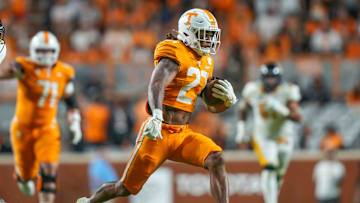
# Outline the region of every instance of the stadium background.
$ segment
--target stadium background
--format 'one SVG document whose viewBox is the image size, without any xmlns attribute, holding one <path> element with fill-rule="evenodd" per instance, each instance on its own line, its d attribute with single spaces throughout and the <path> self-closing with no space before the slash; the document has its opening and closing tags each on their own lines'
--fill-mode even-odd
<svg viewBox="0 0 360 203">
<path fill-rule="evenodd" d="M 27 55 L 29 40 L 38 30 L 47 29 L 53 31 L 61 43 L 60 59 L 75 66 L 76 72 L 76 89 L 83 116 L 84 142 L 75 147 L 70 144 L 70 137 L 65 119 L 65 106 L 59 105 L 59 121 L 62 127 L 62 150 L 65 155 L 59 176 L 70 185 L 61 185 L 58 191 L 61 198 L 58 202 L 74 201 L 74 197 L 89 194 L 89 189 L 85 175 L 87 163 L 91 160 L 90 151 L 103 146 L 109 159 L 114 164 L 119 176 L 126 158 L 115 158 L 127 155 L 135 138 L 137 129 L 146 116 L 144 106 L 147 86 L 153 66 L 152 57 L 154 48 L 157 42 L 165 39 L 165 34 L 176 28 L 178 18 L 185 10 L 196 7 L 209 9 L 215 15 L 222 30 L 221 37 L 221 47 L 215 58 L 216 65 L 215 75 L 228 79 L 233 85 L 238 96 L 245 82 L 257 78 L 259 65 L 267 61 L 279 61 L 284 69 L 284 79 L 299 85 L 302 92 L 303 123 L 298 128 L 296 160 L 290 165 L 289 174 L 280 197 L 280 202 L 314 202 L 311 177 L 313 164 L 321 157 L 321 147 L 328 134 L 335 134 L 342 139 L 340 158 L 346 162 L 347 175 L 344 184 L 344 203 L 351 202 L 358 174 L 357 167 L 360 154 L 356 150 L 360 144 L 359 136 L 360 132 L 360 18 L 358 14 L 360 3 L 356 0 L 201 0 L 194 1 L 187 0 L 0 0 L 0 18 L 6 26 L 6 40 L 8 51 L 6 64 L 19 55 Z M 236 106 L 219 115 L 207 113 L 199 101 L 193 120 L 193 128 L 209 136 L 227 151 L 227 158 L 231 160 L 230 171 L 238 173 L 255 173 L 260 170 L 248 145 L 237 146 L 234 141 L 236 130 Z M 15 187 L 4 187 L 15 183 L 11 178 L 11 150 L 9 142 L 8 130 L 15 106 L 17 81 L 0 81 L 0 152 L 0 196 L 6 198 L 15 197 L 14 202 L 18 202 L 24 198 Z M 72 181 L 74 177 L 60 175 L 65 170 L 72 171 L 80 171 L 82 182 Z M 306 172 L 303 178 L 308 178 L 306 183 L 297 182 L 296 176 Z M 253 170 L 249 171 L 241 165 L 242 161 L 249 162 Z M 261 202 L 260 194 L 250 194 L 259 197 L 245 202 Z M 308 170 L 296 172 L 298 165 L 303 166 Z M 246 132 L 251 133 L 251 121 Z M 288 189 L 291 185 L 295 185 L 292 190 Z M 194 174 L 200 170 L 193 169 Z"/>
</svg>

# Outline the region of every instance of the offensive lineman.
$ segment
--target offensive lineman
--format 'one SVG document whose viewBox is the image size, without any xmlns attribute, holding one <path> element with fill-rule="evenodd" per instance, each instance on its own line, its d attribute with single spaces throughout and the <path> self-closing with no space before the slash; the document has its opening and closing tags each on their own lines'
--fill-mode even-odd
<svg viewBox="0 0 360 203">
<path fill-rule="evenodd" d="M 70 125 L 70 130 L 74 136 L 72 141 L 74 145 L 80 141 L 82 136 L 80 124 L 81 120 L 80 114 L 75 97 L 73 80 L 75 72 L 73 67 L 58 60 L 60 49 L 59 43 L 56 37 L 51 32 L 45 31 L 40 31 L 33 36 L 30 43 L 30 57 L 17 57 L 11 65 L 5 65 L 0 67 L 0 79 L 10 79 L 14 78 L 18 79 L 18 88 L 15 114 L 11 124 L 10 132 L 12 148 L 14 153 L 16 178 L 20 189 L 25 195 L 35 195 L 35 180 L 40 177 L 39 203 L 55 203 L 56 183 L 60 150 L 60 132 L 56 119 L 58 102 L 63 97 L 68 109 L 68 121 Z M 1 50 L 0 55 L 0 62 L 4 59 L 6 52 L 5 42 L 2 38 L 0 45 Z M 3 36 L 5 29 L 0 28 L 1 37 Z"/>
<path fill-rule="evenodd" d="M 242 93 L 243 99 L 240 105 L 238 113 L 239 119 L 237 126 L 238 133 L 235 142 L 240 143 L 244 141 L 245 129 L 245 123 L 247 112 L 250 108 L 253 110 L 254 118 L 254 127 L 252 139 L 252 143 L 260 164 L 263 168 L 261 175 L 261 184 L 265 203 L 277 203 L 278 195 L 283 181 L 283 177 L 287 169 L 293 148 L 295 131 L 293 126 L 295 122 L 301 122 L 301 117 L 300 108 L 298 103 L 301 97 L 299 87 L 290 83 L 282 82 L 282 68 L 277 64 L 269 63 L 261 66 L 261 80 L 253 81 L 248 82 L 245 86 Z"/>
</svg>

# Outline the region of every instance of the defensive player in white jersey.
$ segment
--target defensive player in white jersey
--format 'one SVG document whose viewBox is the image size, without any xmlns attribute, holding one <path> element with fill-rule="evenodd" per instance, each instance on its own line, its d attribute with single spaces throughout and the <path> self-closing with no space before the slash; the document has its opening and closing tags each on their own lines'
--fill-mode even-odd
<svg viewBox="0 0 360 203">
<path fill-rule="evenodd" d="M 301 117 L 300 108 L 298 103 L 301 97 L 299 87 L 290 83 L 282 82 L 282 69 L 278 64 L 270 63 L 261 66 L 261 80 L 248 82 L 244 88 L 242 94 L 243 98 L 239 108 L 239 120 L 237 126 L 238 133 L 235 142 L 240 143 L 244 141 L 245 129 L 245 121 L 247 112 L 251 107 L 254 117 L 254 127 L 252 139 L 253 147 L 260 163 L 263 168 L 261 175 L 261 184 L 265 203 L 277 203 L 278 195 L 290 158 L 293 148 L 295 131 L 294 126 L 294 122 L 301 122 Z"/>
</svg>

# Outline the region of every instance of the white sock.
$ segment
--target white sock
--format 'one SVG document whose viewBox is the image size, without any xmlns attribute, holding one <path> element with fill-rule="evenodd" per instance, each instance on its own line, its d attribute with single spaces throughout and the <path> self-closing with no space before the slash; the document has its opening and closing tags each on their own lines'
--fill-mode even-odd
<svg viewBox="0 0 360 203">
<path fill-rule="evenodd" d="M 261 174 L 261 184 L 262 188 L 263 196 L 265 203 L 277 203 L 278 192 L 278 188 L 276 172 L 273 170 L 263 170 Z"/>
</svg>

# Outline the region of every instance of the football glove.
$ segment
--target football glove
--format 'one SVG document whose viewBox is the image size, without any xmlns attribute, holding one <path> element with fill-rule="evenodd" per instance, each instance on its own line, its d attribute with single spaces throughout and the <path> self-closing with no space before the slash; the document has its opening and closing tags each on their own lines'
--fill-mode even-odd
<svg viewBox="0 0 360 203">
<path fill-rule="evenodd" d="M 225 102 L 224 103 L 226 107 L 230 107 L 231 106 L 237 102 L 237 99 L 233 90 L 233 88 L 231 84 L 226 80 L 219 80 L 216 82 L 218 83 L 213 86 L 216 88 L 212 88 L 212 95 L 216 98 L 220 99 Z"/>
<path fill-rule="evenodd" d="M 161 133 L 163 117 L 162 110 L 158 109 L 156 109 L 152 111 L 152 117 L 145 121 L 144 131 L 144 135 L 154 140 L 155 140 L 159 137 L 161 140 L 162 138 L 162 137 Z"/>
<path fill-rule="evenodd" d="M 290 111 L 287 107 L 280 102 L 274 98 L 271 98 L 267 100 L 266 105 L 266 109 L 271 110 L 272 110 L 285 117 L 289 115 Z"/>
<path fill-rule="evenodd" d="M 81 140 L 82 136 L 81 125 L 81 118 L 80 114 L 78 110 L 73 110 L 68 113 L 68 121 L 70 125 L 70 127 L 69 128 L 73 136 L 72 142 L 74 145 L 78 144 Z"/>
</svg>

